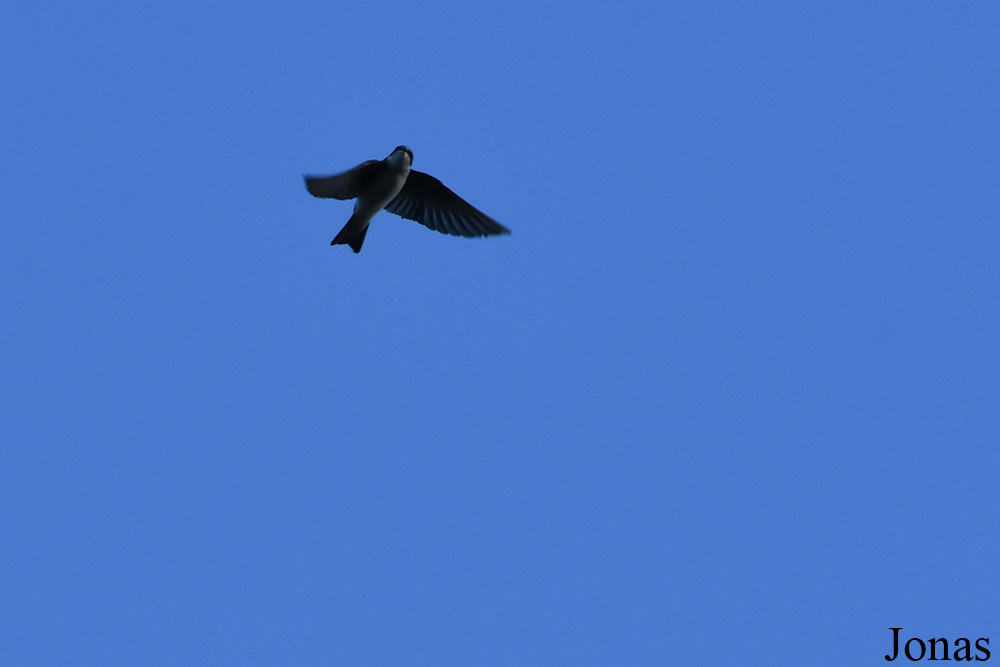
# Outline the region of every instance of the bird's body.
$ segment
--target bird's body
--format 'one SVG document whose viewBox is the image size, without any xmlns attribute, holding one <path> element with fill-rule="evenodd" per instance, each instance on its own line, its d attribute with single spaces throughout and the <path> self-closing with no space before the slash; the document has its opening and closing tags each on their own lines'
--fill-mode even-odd
<svg viewBox="0 0 1000 667">
<path fill-rule="evenodd" d="M 384 160 L 369 160 L 346 172 L 328 177 L 305 177 L 306 187 L 312 195 L 323 198 L 356 199 L 353 215 L 330 244 L 348 244 L 355 253 L 359 253 L 372 218 L 383 209 L 441 232 L 458 236 L 475 237 L 511 233 L 507 229 L 470 205 L 432 176 L 411 169 L 412 151 L 405 146 L 399 146 Z"/>
</svg>

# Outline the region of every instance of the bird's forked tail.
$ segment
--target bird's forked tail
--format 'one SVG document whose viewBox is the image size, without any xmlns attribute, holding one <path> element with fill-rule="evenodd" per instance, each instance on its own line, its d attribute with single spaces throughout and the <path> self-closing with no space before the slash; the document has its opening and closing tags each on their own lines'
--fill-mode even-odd
<svg viewBox="0 0 1000 667">
<path fill-rule="evenodd" d="M 354 253 L 359 253 L 369 227 L 370 220 L 364 222 L 353 215 L 347 223 L 332 241 L 330 245 L 346 244 L 350 246 Z"/>
</svg>

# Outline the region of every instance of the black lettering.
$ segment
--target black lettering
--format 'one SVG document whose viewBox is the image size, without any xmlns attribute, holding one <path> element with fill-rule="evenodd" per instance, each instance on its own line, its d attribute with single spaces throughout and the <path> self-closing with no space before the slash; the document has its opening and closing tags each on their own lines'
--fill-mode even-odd
<svg viewBox="0 0 1000 667">
<path fill-rule="evenodd" d="M 929 640 L 930 646 L 930 655 L 929 660 L 950 660 L 949 653 L 949 647 L 948 640 L 944 638 L 933 638 Z M 935 650 L 936 646 L 939 641 L 944 643 L 944 654 L 943 658 L 937 658 Z"/>
<path fill-rule="evenodd" d="M 893 653 L 891 659 L 887 653 L 884 657 L 886 661 L 892 661 L 896 659 L 898 655 L 898 651 L 899 631 L 903 628 L 890 628 L 893 632 Z"/>
<path fill-rule="evenodd" d="M 976 644 L 977 652 L 983 652 L 986 656 L 981 658 L 977 655 L 975 660 L 980 661 L 984 661 L 990 659 L 990 650 L 984 646 L 989 644 L 989 638 L 980 638 L 976 640 Z M 982 641 L 984 645 L 980 645 Z"/>
<path fill-rule="evenodd" d="M 926 647 L 924 643 L 921 639 L 914 637 L 907 641 L 904 647 L 905 655 L 912 661 L 918 661 L 924 658 Z M 917 642 L 920 646 L 920 652 L 919 656 L 915 657 L 912 655 L 909 647 L 912 642 Z"/>
<path fill-rule="evenodd" d="M 964 660 L 969 661 L 973 660 L 971 653 L 970 639 L 966 638 L 960 638 L 955 641 L 955 651 L 953 656 L 955 660 Z M 964 650 L 964 658 L 960 654 L 960 650 Z M 960 648 L 961 643 L 964 643 L 964 647 Z"/>
</svg>

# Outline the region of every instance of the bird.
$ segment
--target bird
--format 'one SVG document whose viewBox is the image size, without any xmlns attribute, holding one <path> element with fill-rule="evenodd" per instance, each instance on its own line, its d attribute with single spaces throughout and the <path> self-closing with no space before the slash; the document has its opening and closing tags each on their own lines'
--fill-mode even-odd
<svg viewBox="0 0 1000 667">
<path fill-rule="evenodd" d="M 330 176 L 303 176 L 309 193 L 318 198 L 332 198 L 342 200 L 356 199 L 352 216 L 332 241 L 331 245 L 348 244 L 355 253 L 359 253 L 372 220 L 382 209 L 407 219 L 412 220 L 440 233 L 466 237 L 480 237 L 510 234 L 510 230 L 475 208 L 431 175 L 412 169 L 413 153 L 406 145 L 399 145 L 384 160 L 368 160 L 345 172 Z"/>
</svg>

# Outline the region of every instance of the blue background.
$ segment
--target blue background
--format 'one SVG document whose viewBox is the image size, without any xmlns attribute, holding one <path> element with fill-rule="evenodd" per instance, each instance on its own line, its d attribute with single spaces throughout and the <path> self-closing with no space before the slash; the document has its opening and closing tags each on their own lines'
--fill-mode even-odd
<svg viewBox="0 0 1000 667">
<path fill-rule="evenodd" d="M 998 634 L 1000 425 L 1000 10 L 995 2 L 543 3 L 14 2 L 0 8 L 0 215 L 4 232 L 0 250 L 0 663 L 10 665 L 448 665 L 883 664 L 894 625 L 907 637 L 987 637 Z M 399 143 L 412 147 L 416 164 L 512 230 L 512 237 L 471 240 L 447 237 L 384 212 L 375 219 L 361 255 L 327 244 L 349 217 L 352 204 L 307 196 L 302 173 L 333 173 L 387 154 Z"/>
</svg>

